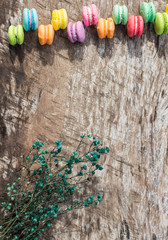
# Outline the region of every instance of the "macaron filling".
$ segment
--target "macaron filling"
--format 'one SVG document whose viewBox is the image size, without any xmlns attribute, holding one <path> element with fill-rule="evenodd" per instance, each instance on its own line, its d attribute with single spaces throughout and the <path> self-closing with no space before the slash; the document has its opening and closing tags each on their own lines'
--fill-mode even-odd
<svg viewBox="0 0 168 240">
<path fill-rule="evenodd" d="M 92 14 L 91 9 L 92 8 L 88 7 L 88 11 L 90 20 L 90 25 L 92 25 Z"/>
<path fill-rule="evenodd" d="M 32 14 L 30 9 L 29 11 L 30 23 L 30 30 L 32 27 Z"/>
<path fill-rule="evenodd" d="M 72 27 L 72 34 L 74 41 L 77 41 L 78 40 L 76 32 L 76 24 L 74 23 Z"/>
</svg>

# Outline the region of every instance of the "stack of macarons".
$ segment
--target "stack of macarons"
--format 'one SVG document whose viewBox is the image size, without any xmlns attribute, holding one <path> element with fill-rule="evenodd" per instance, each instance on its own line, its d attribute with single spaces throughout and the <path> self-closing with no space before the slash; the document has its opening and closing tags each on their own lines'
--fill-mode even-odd
<svg viewBox="0 0 168 240">
<path fill-rule="evenodd" d="M 166 34 L 168 34 L 168 3 L 166 6 L 166 9 L 164 13 L 156 13 L 156 16 L 154 24 L 154 28 L 157 35 Z"/>
<path fill-rule="evenodd" d="M 166 6 L 166 12 L 168 15 L 168 3 Z"/>
<path fill-rule="evenodd" d="M 100 39 L 106 38 L 106 37 L 111 39 L 112 37 L 113 39 L 115 29 L 115 25 L 113 19 L 111 18 L 107 18 L 107 20 L 102 18 L 100 18 L 98 22 L 97 29 L 98 35 Z"/>
<path fill-rule="evenodd" d="M 115 24 L 118 25 L 118 24 L 127 25 L 127 33 L 129 37 L 138 36 L 139 38 L 142 34 L 144 29 L 144 23 L 154 22 L 154 28 L 157 35 L 168 34 L 168 3 L 166 6 L 166 11 L 163 13 L 156 13 L 155 5 L 151 2 L 142 2 L 140 9 L 140 16 L 128 16 L 128 8 L 124 5 L 115 5 L 112 12 L 112 17 L 107 18 L 107 20 L 102 18 L 99 19 L 99 15 L 98 10 L 95 4 L 91 4 L 90 6 L 84 6 L 82 10 L 82 17 L 83 21 L 73 22 L 75 23 L 69 22 L 68 24 L 68 16 L 67 12 L 64 8 L 59 10 L 55 9 L 52 13 L 52 17 L 51 24 L 38 26 L 38 17 L 37 12 L 33 7 L 30 11 L 27 7 L 23 11 L 23 26 L 21 25 L 16 26 L 11 25 L 8 30 L 9 43 L 14 46 L 16 44 L 22 45 L 24 41 L 24 31 L 35 30 L 38 28 L 38 33 L 39 43 L 42 45 L 46 44 L 51 45 L 54 39 L 54 30 L 57 31 L 60 29 L 67 29 L 68 37 L 71 43 L 80 42 L 85 42 L 85 27 L 93 26 L 97 26 L 97 32 L 100 39 L 106 38 L 113 38 L 115 29 Z"/>
<path fill-rule="evenodd" d="M 80 42 L 81 42 L 81 43 L 85 41 L 85 30 L 82 22 L 80 21 L 73 23 L 71 22 L 69 23 L 67 28 L 68 36 L 69 39 L 71 43 Z"/>
<path fill-rule="evenodd" d="M 38 17 L 37 12 L 34 8 L 30 10 L 26 8 L 23 11 L 23 26 L 25 31 L 28 31 L 32 29 L 32 30 L 36 30 L 38 27 Z"/>
<path fill-rule="evenodd" d="M 98 12 L 97 8 L 95 4 L 91 4 L 89 7 L 85 6 L 83 7 L 82 14 L 83 21 L 85 25 L 85 26 L 96 25 L 98 22 Z"/>
<path fill-rule="evenodd" d="M 142 16 L 132 16 L 134 15 L 130 16 L 128 19 L 127 28 L 127 33 L 129 37 L 138 36 L 139 38 L 142 34 L 144 29 L 144 22 Z"/>
<path fill-rule="evenodd" d="M 141 4 L 140 13 L 140 15 L 143 17 L 144 21 L 144 23 L 153 22 L 154 22 L 156 16 L 156 12 L 154 4 L 151 2 L 148 3 L 144 2 Z"/>
<path fill-rule="evenodd" d="M 126 25 L 128 20 L 128 9 L 125 5 L 121 6 L 119 5 L 115 5 L 112 12 L 112 16 L 114 21 L 116 25 L 119 24 Z"/>
<path fill-rule="evenodd" d="M 160 12 L 156 13 L 156 18 L 154 24 L 154 28 L 157 35 L 166 34 L 168 34 L 168 14 L 166 12 L 162 13 L 158 13 Z"/>
<path fill-rule="evenodd" d="M 19 25 L 15 26 L 11 25 L 8 30 L 8 37 L 10 45 L 14 46 L 15 45 L 17 44 L 22 45 L 24 41 L 24 33 L 22 25 Z"/>
<path fill-rule="evenodd" d="M 67 11 L 65 9 L 62 9 L 58 10 L 54 10 L 52 13 L 52 19 L 51 23 L 55 31 L 59 30 L 60 29 L 65 29 L 67 26 L 68 22 L 68 18 Z"/>
<path fill-rule="evenodd" d="M 40 45 L 44 45 L 46 44 L 51 45 L 53 43 L 54 37 L 54 30 L 52 25 L 50 24 L 46 25 L 40 25 L 38 29 L 38 37 Z"/>
</svg>

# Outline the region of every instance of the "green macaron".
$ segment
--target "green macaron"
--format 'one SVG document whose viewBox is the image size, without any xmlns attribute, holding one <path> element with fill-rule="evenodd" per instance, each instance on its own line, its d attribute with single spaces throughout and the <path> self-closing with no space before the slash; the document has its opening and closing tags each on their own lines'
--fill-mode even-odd
<svg viewBox="0 0 168 240">
<path fill-rule="evenodd" d="M 168 14 L 164 12 L 163 14 L 162 12 L 162 15 L 164 19 L 164 29 L 163 34 L 168 34 Z"/>
<path fill-rule="evenodd" d="M 10 45 L 12 45 L 13 46 L 17 44 L 22 45 L 24 41 L 24 34 L 23 27 L 21 25 L 17 25 L 16 27 L 12 25 L 11 25 L 8 30 L 8 36 Z"/>
<path fill-rule="evenodd" d="M 121 6 L 119 5 L 115 5 L 112 12 L 112 16 L 115 23 L 116 24 L 121 24 L 126 25 L 128 20 L 128 10 L 126 6 L 125 5 Z"/>
<path fill-rule="evenodd" d="M 154 24 L 154 28 L 157 35 L 166 34 L 168 34 L 168 14 L 166 13 L 156 13 L 156 16 Z"/>
<path fill-rule="evenodd" d="M 140 9 L 140 14 L 143 18 L 144 19 L 144 23 L 153 22 L 154 22 L 156 15 L 156 10 L 154 4 L 151 2 L 148 3 L 144 2 L 143 2 Z"/>
</svg>

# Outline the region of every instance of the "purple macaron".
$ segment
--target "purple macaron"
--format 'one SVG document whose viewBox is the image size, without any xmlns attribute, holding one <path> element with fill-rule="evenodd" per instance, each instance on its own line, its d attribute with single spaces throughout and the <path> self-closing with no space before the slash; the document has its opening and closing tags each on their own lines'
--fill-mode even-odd
<svg viewBox="0 0 168 240">
<path fill-rule="evenodd" d="M 85 30 L 82 22 L 80 21 L 79 21 L 75 23 L 70 22 L 67 27 L 68 36 L 69 40 L 73 43 L 78 41 L 79 42 L 84 42 L 85 40 Z"/>
</svg>

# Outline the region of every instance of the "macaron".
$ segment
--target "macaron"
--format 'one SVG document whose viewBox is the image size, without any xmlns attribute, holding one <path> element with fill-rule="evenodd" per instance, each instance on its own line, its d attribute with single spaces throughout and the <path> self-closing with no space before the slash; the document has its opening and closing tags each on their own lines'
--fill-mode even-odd
<svg viewBox="0 0 168 240">
<path fill-rule="evenodd" d="M 67 11 L 65 9 L 62 9 L 58 10 L 54 10 L 52 13 L 52 19 L 51 23 L 55 31 L 59 30 L 60 29 L 65 29 L 67 27 L 68 23 L 68 18 Z"/>
<path fill-rule="evenodd" d="M 128 20 L 128 9 L 125 5 L 121 6 L 119 5 L 115 5 L 112 12 L 112 17 L 116 25 L 117 24 L 121 24 L 126 25 Z"/>
<path fill-rule="evenodd" d="M 42 45 L 46 44 L 51 45 L 53 43 L 54 37 L 54 30 L 52 25 L 50 24 L 48 25 L 40 25 L 38 29 L 38 35 L 39 43 Z"/>
<path fill-rule="evenodd" d="M 85 40 L 85 30 L 82 22 L 80 21 L 79 21 L 75 23 L 70 22 L 68 25 L 67 29 L 68 35 L 69 40 L 73 43 L 78 42 L 84 42 Z"/>
<path fill-rule="evenodd" d="M 95 4 L 91 4 L 89 7 L 85 6 L 83 7 L 82 14 L 83 21 L 85 25 L 85 26 L 96 25 L 98 21 L 98 12 L 97 8 Z"/>
<path fill-rule="evenodd" d="M 109 38 L 113 38 L 114 33 L 115 29 L 115 25 L 113 19 L 111 18 L 106 19 L 108 20 L 101 18 L 100 18 L 97 25 L 97 32 L 100 39 L 107 38 L 105 37 Z"/>
<path fill-rule="evenodd" d="M 38 17 L 36 9 L 34 9 L 34 8 L 30 10 L 27 8 L 26 7 L 23 11 L 23 26 L 25 31 L 29 31 L 30 29 L 35 30 L 38 28 Z"/>
<path fill-rule="evenodd" d="M 24 41 L 24 33 L 22 25 L 17 25 L 16 27 L 12 25 L 11 25 L 8 30 L 8 37 L 10 45 L 14 46 L 15 45 L 17 44 L 22 45 Z"/>
<path fill-rule="evenodd" d="M 156 16 L 154 24 L 154 28 L 157 35 L 166 34 L 168 34 L 168 15 L 165 11 L 165 13 L 156 13 Z"/>
<path fill-rule="evenodd" d="M 144 23 L 153 22 L 154 22 L 156 15 L 156 10 L 154 4 L 151 2 L 148 3 L 144 2 L 143 2 L 140 9 L 140 14 L 143 18 L 144 19 Z"/>
<path fill-rule="evenodd" d="M 144 29 L 144 22 L 142 16 L 132 16 L 134 15 L 130 16 L 128 19 L 127 28 L 127 33 L 129 37 L 138 36 L 139 38 L 142 34 Z"/>
<path fill-rule="evenodd" d="M 168 3 L 166 6 L 166 12 L 168 15 Z"/>
</svg>

